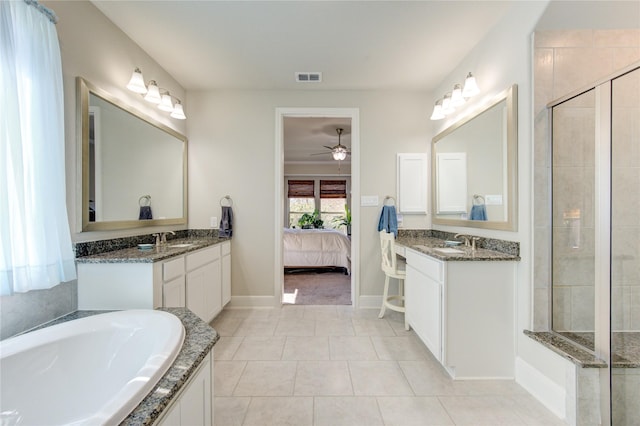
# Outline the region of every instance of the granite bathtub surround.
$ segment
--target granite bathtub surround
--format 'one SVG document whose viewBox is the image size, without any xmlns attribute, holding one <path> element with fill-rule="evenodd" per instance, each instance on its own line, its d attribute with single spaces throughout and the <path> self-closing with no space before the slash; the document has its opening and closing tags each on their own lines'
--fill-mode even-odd
<svg viewBox="0 0 640 426">
<path fill-rule="evenodd" d="M 446 240 L 455 240 L 455 233 L 446 232 L 437 230 L 419 230 L 399 229 L 396 244 L 415 250 L 441 260 L 450 261 L 516 261 L 520 260 L 519 253 L 519 243 L 510 241 L 479 237 L 476 243 L 476 251 L 462 245 L 454 247 L 463 251 L 463 254 L 443 254 L 432 249 L 444 247 Z"/>
<path fill-rule="evenodd" d="M 218 333 L 189 310 L 185 308 L 158 308 L 161 310 L 172 314 L 179 318 L 185 327 L 185 337 L 183 345 L 175 361 L 154 388 L 119 426 L 144 426 L 153 424 L 189 379 L 219 339 Z M 93 315 L 104 313 L 109 311 L 77 311 L 45 324 L 37 328 L 42 328 L 68 321 Z"/>
<path fill-rule="evenodd" d="M 76 257 L 90 256 L 94 255 L 128 248 L 137 247 L 138 244 L 151 244 L 155 243 L 154 233 L 134 236 L 86 242 L 78 242 L 74 245 Z M 190 229 L 175 231 L 175 235 L 168 233 L 167 238 L 168 245 L 174 243 L 178 240 L 213 239 L 221 242 L 230 238 L 218 238 L 218 229 Z"/>
</svg>

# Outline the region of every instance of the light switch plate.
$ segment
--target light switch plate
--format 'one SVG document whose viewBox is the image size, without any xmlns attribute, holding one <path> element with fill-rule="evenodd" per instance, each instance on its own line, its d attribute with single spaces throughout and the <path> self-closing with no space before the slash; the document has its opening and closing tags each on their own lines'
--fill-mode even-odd
<svg viewBox="0 0 640 426">
<path fill-rule="evenodd" d="M 378 195 L 373 195 L 367 196 L 363 195 L 362 197 L 361 195 L 361 206 L 378 206 L 379 204 L 379 199 Z"/>
<path fill-rule="evenodd" d="M 218 221 L 217 217 L 210 217 L 210 227 L 213 228 L 217 228 L 218 226 Z"/>
<path fill-rule="evenodd" d="M 488 205 L 501 205 L 503 204 L 502 195 L 498 194 L 499 195 L 485 195 L 485 204 Z"/>
</svg>

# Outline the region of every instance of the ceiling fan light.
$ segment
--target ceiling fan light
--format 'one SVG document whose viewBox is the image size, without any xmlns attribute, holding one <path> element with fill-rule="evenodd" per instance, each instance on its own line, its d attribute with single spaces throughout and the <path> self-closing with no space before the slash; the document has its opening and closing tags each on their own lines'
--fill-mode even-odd
<svg viewBox="0 0 640 426">
<path fill-rule="evenodd" d="M 170 116 L 174 118 L 183 120 L 186 119 L 181 102 L 180 100 L 176 99 L 176 102 L 174 106 L 173 110 L 170 115 Z"/>
<path fill-rule="evenodd" d="M 174 109 L 171 96 L 169 92 L 168 91 L 161 95 L 161 101 L 158 105 L 158 109 L 165 111 L 173 111 Z"/>
<path fill-rule="evenodd" d="M 151 80 L 149 83 L 148 88 L 147 86 L 148 91 L 144 99 L 149 102 L 156 104 L 158 104 L 161 102 L 161 98 L 159 89 L 155 80 Z"/>
<path fill-rule="evenodd" d="M 140 69 L 136 68 L 132 74 L 129 82 L 126 87 L 133 92 L 141 94 L 147 94 L 147 89 L 145 85 L 142 73 Z"/>
<path fill-rule="evenodd" d="M 336 148 L 336 149 L 332 151 L 332 153 L 334 160 L 339 161 L 341 161 L 345 160 L 347 155 L 347 151 L 343 148 Z"/>
<path fill-rule="evenodd" d="M 445 116 L 443 112 L 442 111 L 442 99 L 441 99 L 437 101 L 436 100 L 432 114 L 430 118 L 432 120 L 439 120 L 444 118 Z"/>
<path fill-rule="evenodd" d="M 451 99 L 451 105 L 454 107 L 458 107 L 464 104 L 465 100 L 462 94 L 462 88 L 461 84 L 455 84 L 452 92 Z"/>
<path fill-rule="evenodd" d="M 463 98 L 469 98 L 478 94 L 479 92 L 479 88 L 475 78 L 470 71 L 465 80 L 464 87 L 462 92 Z"/>
</svg>

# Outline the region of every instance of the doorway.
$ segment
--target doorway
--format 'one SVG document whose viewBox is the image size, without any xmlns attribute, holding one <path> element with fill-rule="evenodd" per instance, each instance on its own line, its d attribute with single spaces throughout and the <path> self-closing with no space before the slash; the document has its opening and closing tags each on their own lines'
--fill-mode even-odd
<svg viewBox="0 0 640 426">
<path fill-rule="evenodd" d="M 275 216 L 276 228 L 274 246 L 275 256 L 275 284 L 274 293 L 281 304 L 292 302 L 285 299 L 284 282 L 285 280 L 283 242 L 285 230 L 292 224 L 288 209 L 284 204 L 288 201 L 288 181 L 285 177 L 284 145 L 285 137 L 285 121 L 300 118 L 334 119 L 338 123 L 350 123 L 349 147 L 351 162 L 348 197 L 351 217 L 353 221 L 351 228 L 350 245 L 350 267 L 347 275 L 351 298 L 350 303 L 353 307 L 357 307 L 359 290 L 359 202 L 359 127 L 359 110 L 355 108 L 276 108 L 275 163 L 276 209 Z M 339 160 L 331 166 L 336 169 L 335 173 L 321 173 L 317 176 L 311 169 L 309 173 L 303 173 L 298 166 L 288 172 L 289 177 L 318 181 L 318 191 L 320 191 L 320 180 L 331 181 L 342 181 L 346 170 Z M 330 159 L 332 154 L 328 150 L 335 146 L 340 135 L 331 136 L 327 133 L 326 146 L 319 146 L 317 152 L 319 156 L 324 157 L 327 152 Z M 329 221 L 332 214 L 329 210 L 326 214 Z M 326 127 L 323 132 L 336 131 Z M 337 274 L 346 272 L 341 268 Z M 326 265 L 341 267 L 343 265 Z M 326 273 L 326 269 L 319 272 Z M 329 270 L 329 274 L 336 271 Z M 317 160 L 313 163 L 322 163 Z"/>
</svg>

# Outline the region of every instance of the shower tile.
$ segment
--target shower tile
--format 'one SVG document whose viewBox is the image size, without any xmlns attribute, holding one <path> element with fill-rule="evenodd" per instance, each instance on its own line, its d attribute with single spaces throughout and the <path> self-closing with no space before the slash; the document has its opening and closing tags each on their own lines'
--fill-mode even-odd
<svg viewBox="0 0 640 426">
<path fill-rule="evenodd" d="M 546 331 L 550 329 L 549 318 L 549 289 L 545 288 L 534 288 L 534 309 L 533 313 L 534 321 L 534 331 Z"/>
<path fill-rule="evenodd" d="M 581 49 L 571 48 L 561 48 L 555 49 L 554 60 L 555 75 L 554 82 L 554 93 L 556 98 L 575 91 L 613 72 L 612 61 L 612 54 L 610 50 L 606 48 L 594 48 L 586 47 Z"/>
<path fill-rule="evenodd" d="M 550 247 L 550 228 L 534 228 L 534 235 L 535 244 L 534 249 L 534 288 L 549 288 L 551 280 L 551 269 L 550 265 L 551 261 L 550 256 L 550 250 L 547 248 Z"/>
<path fill-rule="evenodd" d="M 634 62 L 640 61 L 640 47 L 629 47 L 625 48 L 619 48 L 613 49 L 613 69 L 620 69 L 625 67 Z"/>
<path fill-rule="evenodd" d="M 553 303 L 554 307 L 553 314 L 553 326 L 554 330 L 558 331 L 571 330 L 571 287 L 566 287 L 554 286 L 553 291 Z"/>
<path fill-rule="evenodd" d="M 535 31 L 535 47 L 575 47 L 580 46 L 584 47 L 591 46 L 593 42 L 593 30 L 548 30 L 544 31 Z"/>
<path fill-rule="evenodd" d="M 593 35 L 593 45 L 597 47 L 621 47 L 640 46 L 640 30 L 636 29 L 622 29 L 618 30 L 612 29 L 607 30 L 594 30 Z"/>
<path fill-rule="evenodd" d="M 534 112 L 544 111 L 547 103 L 552 100 L 545 94 L 552 93 L 553 87 L 553 61 L 554 53 L 552 48 L 543 48 L 534 50 L 534 70 L 536 82 L 534 96 Z"/>
<path fill-rule="evenodd" d="M 595 291 L 593 286 L 574 286 L 571 290 L 571 331 L 593 331 L 595 328 Z"/>
</svg>

